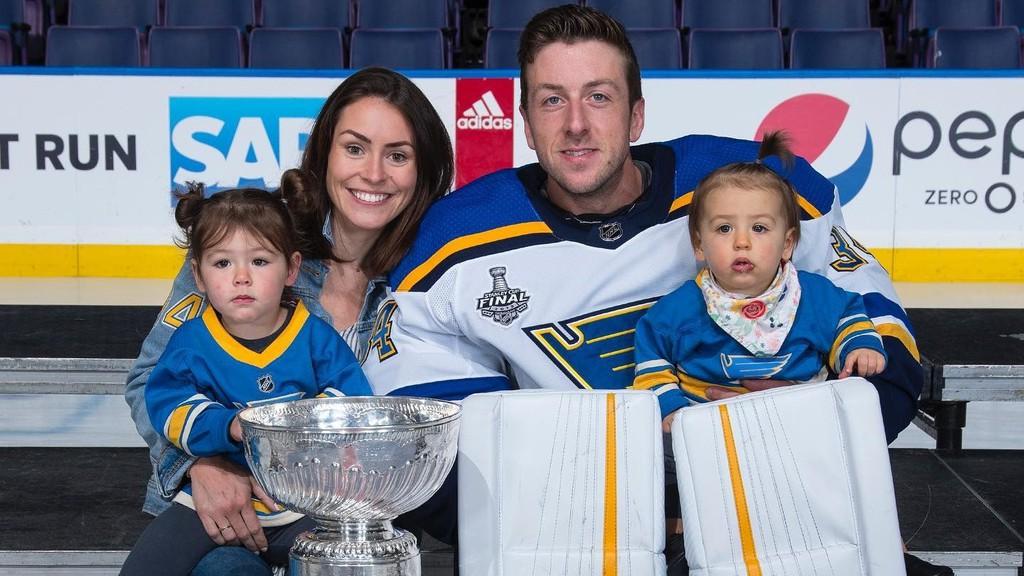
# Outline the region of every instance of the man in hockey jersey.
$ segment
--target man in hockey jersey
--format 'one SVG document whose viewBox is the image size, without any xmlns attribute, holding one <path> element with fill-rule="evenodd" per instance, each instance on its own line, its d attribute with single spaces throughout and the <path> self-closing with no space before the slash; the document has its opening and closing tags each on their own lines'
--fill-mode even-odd
<svg viewBox="0 0 1024 576">
<path fill-rule="evenodd" d="M 537 14 L 520 36 L 521 110 L 528 144 L 537 153 L 538 163 L 487 175 L 438 201 L 425 217 L 413 247 L 389 278 L 395 297 L 381 306 L 364 369 L 376 393 L 460 399 L 472 393 L 517 388 L 582 389 L 623 389 L 632 385 L 633 333 L 637 321 L 654 302 L 697 274 L 687 228 L 687 208 L 693 188 L 705 174 L 725 164 L 756 159 L 758 143 L 705 136 L 690 136 L 669 142 L 630 147 L 640 136 L 645 121 L 638 62 L 620 24 L 595 9 L 566 4 Z M 873 380 L 880 396 L 887 437 L 891 440 L 912 420 L 923 376 L 915 341 L 884 268 L 845 231 L 835 186 L 800 159 L 790 175 L 802 206 L 801 242 L 793 259 L 798 268 L 824 274 L 840 287 L 863 294 L 866 308 L 883 337 L 889 363 Z M 455 540 L 453 477 L 429 503 L 404 520 L 446 541 Z"/>
</svg>

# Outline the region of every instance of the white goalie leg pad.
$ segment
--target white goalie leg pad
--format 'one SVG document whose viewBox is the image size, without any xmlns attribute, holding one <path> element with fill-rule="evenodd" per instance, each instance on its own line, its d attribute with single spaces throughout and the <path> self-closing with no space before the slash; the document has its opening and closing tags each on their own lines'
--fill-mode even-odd
<svg viewBox="0 0 1024 576">
<path fill-rule="evenodd" d="M 664 468 L 660 412 L 655 396 L 648 392 L 517 391 L 472 395 L 463 402 L 458 461 L 459 515 L 459 565 L 462 576 L 585 575 L 665 575 Z"/>
<path fill-rule="evenodd" d="M 876 576 L 905 575 L 890 465 L 877 394 L 873 386 L 861 377 L 842 380 L 771 390 L 681 409 L 672 425 L 672 438 L 683 517 L 685 550 L 691 576 L 792 576 L 801 575 Z"/>
</svg>

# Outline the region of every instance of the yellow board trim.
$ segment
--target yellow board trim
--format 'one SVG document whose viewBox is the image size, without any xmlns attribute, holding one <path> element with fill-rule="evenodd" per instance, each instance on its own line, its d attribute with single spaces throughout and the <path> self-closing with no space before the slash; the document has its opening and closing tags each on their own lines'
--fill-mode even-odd
<svg viewBox="0 0 1024 576">
<path fill-rule="evenodd" d="M 159 245 L 102 245 L 80 244 L 0 244 L 0 276 L 19 277 L 117 277 L 140 278 L 173 278 L 183 265 L 185 252 L 175 246 Z"/>
<path fill-rule="evenodd" d="M 603 563 L 602 576 L 617 576 L 617 571 L 617 447 L 616 430 L 616 399 L 614 394 L 606 394 L 606 415 L 604 501 Z"/>
<path fill-rule="evenodd" d="M 174 278 L 184 262 L 184 252 L 175 246 L 163 245 L 22 244 L 0 244 L 0 277 L 109 277 L 132 278 Z M 896 282 L 1001 282 L 1024 283 L 1024 249 L 991 249 L 869 248 L 871 252 Z M 545 224 L 537 222 L 515 226 L 535 226 L 534 230 L 521 230 L 505 237 L 537 232 L 551 232 Z M 450 247 L 454 253 L 453 243 L 471 238 L 463 237 L 446 245 L 434 258 Z M 690 199 L 684 196 L 673 203 L 673 210 L 685 199 L 688 204 Z"/>
<path fill-rule="evenodd" d="M 451 240 L 424 262 L 411 271 L 400 283 L 398 290 L 407 291 L 431 272 L 447 258 L 463 250 L 519 236 L 533 234 L 552 233 L 551 229 L 546 223 L 538 221 L 506 226 L 482 232 L 461 237 Z"/>
<path fill-rule="evenodd" d="M 749 576 L 761 576 L 761 570 L 755 547 L 749 514 L 749 510 L 746 500 L 742 476 L 739 465 L 737 452 L 727 405 L 719 405 L 719 410 L 723 432 L 731 482 L 735 505 L 744 562 Z"/>
<path fill-rule="evenodd" d="M 287 326 L 270 345 L 261 352 L 257 353 L 245 347 L 227 332 L 219 320 L 212 306 L 207 306 L 202 315 L 202 320 L 216 342 L 235 360 L 260 368 L 264 368 L 282 355 L 291 345 L 309 317 L 309 312 L 300 300 Z"/>
</svg>

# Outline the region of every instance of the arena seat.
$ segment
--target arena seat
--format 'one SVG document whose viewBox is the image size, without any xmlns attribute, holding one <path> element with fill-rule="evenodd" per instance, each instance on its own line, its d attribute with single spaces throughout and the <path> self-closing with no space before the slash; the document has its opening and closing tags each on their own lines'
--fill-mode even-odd
<svg viewBox="0 0 1024 576">
<path fill-rule="evenodd" d="M 421 28 L 442 29 L 451 27 L 449 17 L 447 0 L 389 0 L 385 2 L 362 2 L 358 5 L 357 18 L 357 27 L 371 29 L 408 29 Z"/>
<path fill-rule="evenodd" d="M 680 33 L 677 28 L 643 28 L 639 29 L 628 29 L 627 34 L 641 67 L 645 69 L 678 69 L 682 67 L 682 46 Z"/>
<path fill-rule="evenodd" d="M 866 29 L 836 30 L 817 30 L 797 29 L 792 32 L 790 38 L 790 69 L 874 69 L 885 68 L 885 50 L 883 32 L 879 29 Z"/>
<path fill-rule="evenodd" d="M 351 8 L 347 0 L 262 0 L 262 25 L 271 28 L 320 28 L 331 27 L 344 30 L 352 27 L 352 21 Z"/>
<path fill-rule="evenodd" d="M 488 28 L 522 28 L 538 12 L 567 3 L 576 4 L 581 2 L 570 0 L 489 0 L 488 7 Z"/>
<path fill-rule="evenodd" d="M 521 27 L 514 29 L 492 29 L 487 32 L 484 53 L 484 67 L 492 69 L 497 68 L 519 68 L 518 58 L 517 54 L 519 41 L 522 31 Z"/>
<path fill-rule="evenodd" d="M 940 27 L 935 31 L 931 67 L 946 69 L 1010 69 L 1019 68 L 1021 64 L 1020 45 L 1020 35 L 1017 28 L 1008 26 L 984 28 L 950 28 Z"/>
<path fill-rule="evenodd" d="M 177 27 L 216 27 L 233 26 L 245 34 L 255 23 L 254 0 L 218 0 L 214 2 L 207 0 L 165 0 L 163 25 Z"/>
<path fill-rule="evenodd" d="M 114 27 L 133 26 L 140 32 L 145 32 L 148 28 L 158 25 L 158 6 L 156 0 L 136 0 L 132 1 L 118 0 L 69 0 L 68 25 L 73 26 L 101 26 Z"/>
<path fill-rule="evenodd" d="M 350 68 L 359 68 L 374 65 L 407 69 L 443 69 L 447 67 L 448 60 L 445 48 L 445 40 L 441 30 L 415 29 L 390 29 L 386 30 L 357 28 L 353 31 L 351 39 Z"/>
<path fill-rule="evenodd" d="M 689 52 L 689 69 L 757 69 L 764 70 L 781 69 L 783 62 L 783 50 L 781 34 L 778 29 L 714 30 L 704 29 L 695 29 L 690 32 Z"/>
<path fill-rule="evenodd" d="M 0 66 L 9 66 L 13 64 L 13 48 L 11 39 L 9 33 L 5 30 L 0 30 Z"/>
<path fill-rule="evenodd" d="M 991 27 L 998 25 L 996 5 L 996 0 L 913 0 L 910 8 L 906 35 L 909 39 L 909 49 L 912 55 L 912 62 L 915 67 L 926 67 L 932 65 L 934 48 L 932 41 L 935 30 L 940 27 L 959 28 Z"/>
<path fill-rule="evenodd" d="M 1024 32 L 1024 0 L 1001 0 L 1001 25 L 1006 26 L 1012 26 L 1017 27 L 1020 31 Z"/>
<path fill-rule="evenodd" d="M 0 0 L 0 28 L 10 29 L 14 26 L 25 24 L 24 4 L 24 0 Z"/>
<path fill-rule="evenodd" d="M 169 68 L 238 68 L 243 67 L 242 37 L 239 29 L 233 26 L 222 27 L 156 27 L 150 32 L 149 47 L 149 66 Z"/>
<path fill-rule="evenodd" d="M 587 0 L 585 4 L 609 14 L 625 26 L 627 30 L 638 28 L 668 28 L 677 26 L 678 20 L 674 0 L 632 0 L 626 3 L 619 0 Z"/>
<path fill-rule="evenodd" d="M 871 27 L 868 0 L 834 0 L 826 3 L 819 0 L 779 0 L 778 11 L 778 27 L 784 29 L 806 28 L 811 29 L 843 29 L 866 28 Z"/>
<path fill-rule="evenodd" d="M 250 33 L 249 48 L 249 68 L 288 68 L 335 69 L 344 67 L 344 50 L 341 30 L 335 28 L 257 28 Z"/>
<path fill-rule="evenodd" d="M 772 11 L 772 0 L 682 0 L 681 26 L 685 28 L 692 29 L 770 28 L 775 26 Z"/>
<path fill-rule="evenodd" d="M 128 67 L 138 67 L 141 63 L 139 34 L 135 27 L 102 27 L 54 26 L 48 29 L 45 62 L 47 66 Z"/>
</svg>

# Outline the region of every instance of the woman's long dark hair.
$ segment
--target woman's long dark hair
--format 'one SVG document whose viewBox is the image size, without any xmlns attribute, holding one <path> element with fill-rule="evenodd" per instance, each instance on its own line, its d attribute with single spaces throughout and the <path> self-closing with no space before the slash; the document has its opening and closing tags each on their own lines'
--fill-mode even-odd
<svg viewBox="0 0 1024 576">
<path fill-rule="evenodd" d="M 299 168 L 289 170 L 282 176 L 281 190 L 295 223 L 301 253 L 307 258 L 338 260 L 322 232 L 324 221 L 332 207 L 326 186 L 327 163 L 331 152 L 335 127 L 344 108 L 360 99 L 368 97 L 380 98 L 397 108 L 412 128 L 417 177 L 416 184 L 410 203 L 396 218 L 385 227 L 363 261 L 362 267 L 370 277 L 392 270 L 411 245 L 420 221 L 430 204 L 450 189 L 454 171 L 452 146 L 447 130 L 432 104 L 412 81 L 398 73 L 384 68 L 371 67 L 361 70 L 344 80 L 326 101 L 314 123 Z"/>
</svg>

